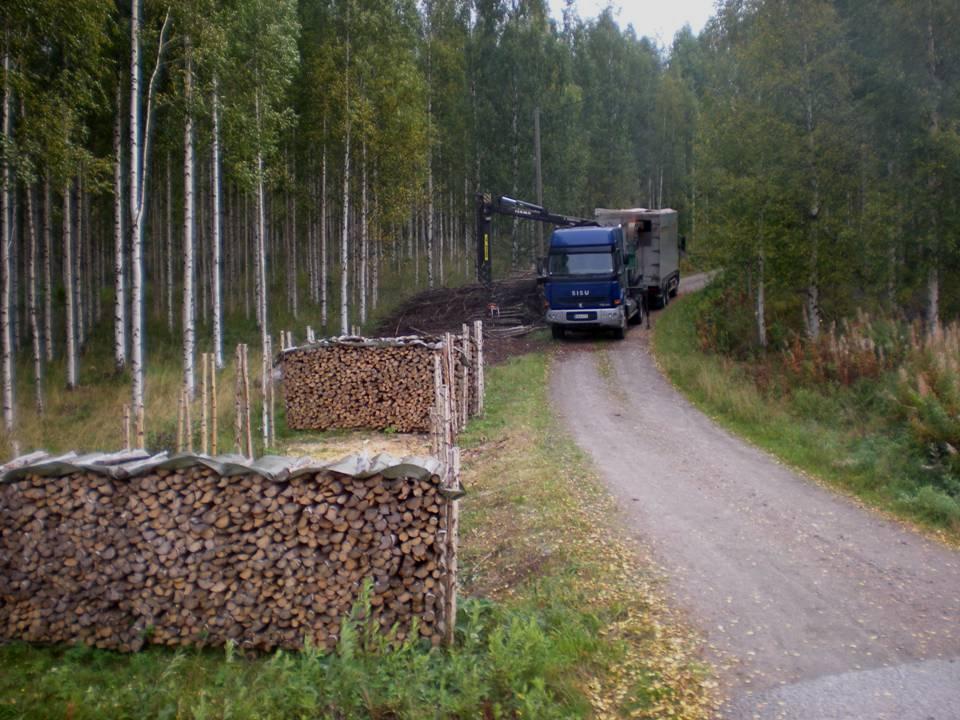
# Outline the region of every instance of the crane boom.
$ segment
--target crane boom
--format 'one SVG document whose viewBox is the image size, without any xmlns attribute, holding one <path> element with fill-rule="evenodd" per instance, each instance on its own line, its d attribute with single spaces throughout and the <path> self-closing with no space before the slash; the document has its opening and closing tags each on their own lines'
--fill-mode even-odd
<svg viewBox="0 0 960 720">
<path fill-rule="evenodd" d="M 556 225 L 561 227 L 596 226 L 597 222 L 593 220 L 553 213 L 535 204 L 505 196 L 493 198 L 490 193 L 477 194 L 477 274 L 479 282 L 489 286 L 492 282 L 492 265 L 490 233 L 493 213 Z"/>
</svg>

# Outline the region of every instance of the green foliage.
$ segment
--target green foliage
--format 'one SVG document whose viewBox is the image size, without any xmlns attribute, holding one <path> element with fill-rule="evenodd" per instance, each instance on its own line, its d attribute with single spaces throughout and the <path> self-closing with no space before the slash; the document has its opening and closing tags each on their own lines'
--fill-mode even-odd
<svg viewBox="0 0 960 720">
<path fill-rule="evenodd" d="M 915 441 L 926 450 L 931 468 L 946 475 L 943 488 L 956 500 L 960 500 L 960 326 L 955 324 L 925 335 L 913 334 L 910 354 L 899 370 L 899 381 L 897 385 L 897 396 L 902 416 L 908 423 Z"/>
<path fill-rule="evenodd" d="M 864 315 L 814 341 L 792 340 L 784 352 L 754 353 L 737 360 L 728 355 L 704 351 L 698 330 L 715 309 L 716 299 L 707 294 L 683 299 L 661 317 L 655 329 L 654 349 L 672 381 L 709 415 L 792 465 L 832 483 L 876 505 L 957 537 L 960 532 L 960 475 L 952 447 L 957 447 L 960 380 L 956 371 L 958 331 L 952 327 L 930 337 L 899 321 L 871 319 Z"/>
</svg>

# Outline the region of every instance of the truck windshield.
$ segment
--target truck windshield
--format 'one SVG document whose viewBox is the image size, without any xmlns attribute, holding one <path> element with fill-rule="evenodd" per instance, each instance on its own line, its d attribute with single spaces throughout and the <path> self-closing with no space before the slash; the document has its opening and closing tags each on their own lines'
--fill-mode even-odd
<svg viewBox="0 0 960 720">
<path fill-rule="evenodd" d="M 548 261 L 548 270 L 550 275 L 589 275 L 610 274 L 614 272 L 614 261 L 612 252 L 589 252 L 585 253 L 550 253 Z"/>
</svg>

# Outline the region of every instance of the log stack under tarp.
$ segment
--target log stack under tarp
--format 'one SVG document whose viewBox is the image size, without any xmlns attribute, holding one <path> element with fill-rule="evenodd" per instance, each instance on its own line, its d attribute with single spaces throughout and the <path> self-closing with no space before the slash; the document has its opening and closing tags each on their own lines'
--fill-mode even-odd
<svg viewBox="0 0 960 720">
<path fill-rule="evenodd" d="M 408 637 L 416 617 L 420 635 L 438 645 L 448 635 L 455 590 L 447 571 L 456 546 L 448 531 L 448 507 L 456 495 L 440 484 L 449 472 L 436 459 L 353 456 L 327 466 L 304 466 L 301 461 L 271 456 L 252 463 L 238 456 L 149 456 L 132 452 L 122 456 L 62 456 L 0 466 L 0 638 L 45 642 L 81 642 L 98 647 L 129 651 L 148 643 L 171 645 L 221 645 L 229 641 L 253 649 L 300 648 L 307 638 L 318 647 L 334 648 L 339 638 L 341 623 L 355 605 L 366 582 L 370 584 L 371 617 L 385 631 L 395 630 L 397 641 Z"/>
<path fill-rule="evenodd" d="M 455 411 L 465 425 L 466 418 L 482 412 L 483 375 L 482 327 L 478 322 L 474 327 L 463 325 L 463 334 L 434 337 L 367 338 L 348 336 L 322 340 L 306 345 L 288 348 L 280 354 L 288 428 L 300 430 L 354 429 L 393 430 L 400 432 L 429 432 L 432 426 L 431 413 L 436 408 L 435 358 L 447 353 L 453 360 L 443 364 L 444 382 L 455 389 Z"/>
</svg>

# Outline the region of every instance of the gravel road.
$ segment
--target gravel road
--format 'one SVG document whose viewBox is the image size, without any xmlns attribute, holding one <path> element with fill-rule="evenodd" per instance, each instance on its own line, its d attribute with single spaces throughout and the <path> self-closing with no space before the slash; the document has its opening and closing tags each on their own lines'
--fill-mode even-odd
<svg viewBox="0 0 960 720">
<path fill-rule="evenodd" d="M 721 717 L 804 720 L 960 720 L 960 553 L 929 540 L 787 469 L 771 457 L 724 431 L 692 406 L 660 375 L 650 354 L 648 330 L 633 327 L 625 341 L 573 338 L 559 347 L 551 378 L 551 395 L 556 410 L 581 447 L 588 451 L 623 509 L 626 522 L 664 568 L 670 592 L 705 638 L 708 657 L 717 667 L 726 698 Z"/>
</svg>

